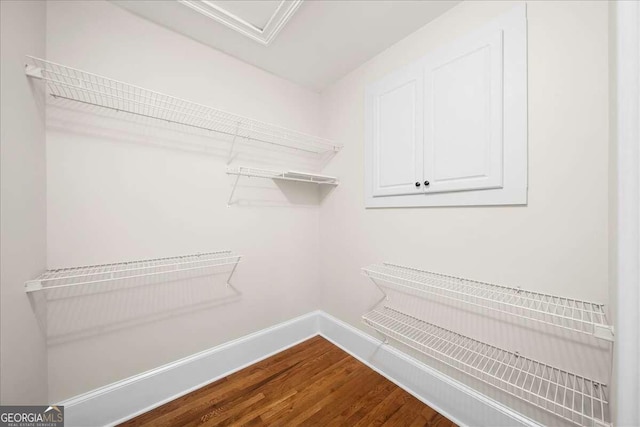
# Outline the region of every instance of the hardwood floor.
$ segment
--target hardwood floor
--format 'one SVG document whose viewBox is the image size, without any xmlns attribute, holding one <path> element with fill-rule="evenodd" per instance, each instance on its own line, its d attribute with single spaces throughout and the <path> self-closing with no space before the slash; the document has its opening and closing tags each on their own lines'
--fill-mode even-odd
<svg viewBox="0 0 640 427">
<path fill-rule="evenodd" d="M 456 425 L 371 369 L 321 337 L 315 337 L 309 340 L 128 421 L 120 426 L 221 426 L 225 425 L 318 426 L 420 426 L 447 427 Z"/>
</svg>

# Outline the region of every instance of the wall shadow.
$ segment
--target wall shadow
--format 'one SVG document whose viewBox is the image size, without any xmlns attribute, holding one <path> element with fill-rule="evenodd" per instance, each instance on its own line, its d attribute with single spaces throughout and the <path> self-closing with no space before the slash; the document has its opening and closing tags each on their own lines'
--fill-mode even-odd
<svg viewBox="0 0 640 427">
<path fill-rule="evenodd" d="M 128 329 L 142 325 L 238 302 L 242 294 L 238 289 L 226 283 L 233 266 L 213 266 L 199 271 L 180 271 L 154 276 L 120 279 L 114 281 L 45 290 L 29 294 L 30 300 L 46 338 L 49 347 L 73 341 L 85 339 L 127 328 Z"/>
<path fill-rule="evenodd" d="M 107 139 L 111 142 L 140 144 L 164 149 L 184 151 L 216 157 L 228 165 L 235 164 L 268 165 L 285 169 L 296 168 L 311 171 L 320 171 L 337 153 L 331 152 L 317 154 L 294 148 L 279 146 L 222 133 L 163 121 L 159 119 L 140 116 L 87 104 L 82 104 L 66 100 L 57 99 L 50 103 L 47 112 L 47 127 L 57 131 Z"/>
</svg>

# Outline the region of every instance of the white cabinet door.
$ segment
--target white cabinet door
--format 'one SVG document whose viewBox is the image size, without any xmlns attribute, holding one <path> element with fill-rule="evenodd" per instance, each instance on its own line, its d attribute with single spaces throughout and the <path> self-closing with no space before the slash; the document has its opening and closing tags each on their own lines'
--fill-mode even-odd
<svg viewBox="0 0 640 427">
<path fill-rule="evenodd" d="M 425 58 L 425 88 L 424 180 L 429 182 L 425 192 L 430 193 L 502 188 L 503 182 L 503 30 L 494 30 L 479 37 L 463 40 Z"/>
<path fill-rule="evenodd" d="M 424 118 L 423 101 L 423 76 L 421 67 L 417 64 L 394 73 L 386 78 L 367 88 L 366 105 L 368 166 L 370 175 L 371 195 L 375 197 L 422 193 L 424 188 L 422 181 L 423 173 L 423 122 Z"/>
</svg>

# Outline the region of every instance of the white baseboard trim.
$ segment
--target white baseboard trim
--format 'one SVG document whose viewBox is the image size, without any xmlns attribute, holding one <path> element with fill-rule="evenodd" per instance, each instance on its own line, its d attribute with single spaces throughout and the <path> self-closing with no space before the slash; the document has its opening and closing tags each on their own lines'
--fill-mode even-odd
<svg viewBox="0 0 640 427">
<path fill-rule="evenodd" d="M 127 420 L 177 398 L 317 335 L 322 336 L 401 387 L 443 415 L 462 426 L 540 426 L 537 423 L 414 359 L 391 346 L 380 346 L 380 341 L 322 311 L 315 311 L 149 371 L 58 403 L 65 406 L 65 420 L 67 426 L 111 426 Z"/>
<path fill-rule="evenodd" d="M 320 335 L 345 351 L 402 388 L 435 410 L 460 426 L 473 426 L 512 427 L 516 426 L 539 427 L 540 424 L 436 370 L 427 366 L 390 345 L 382 345 L 381 341 L 324 312 L 318 312 Z"/>
<path fill-rule="evenodd" d="M 82 427 L 103 426 L 112 426 L 127 420 L 177 398 L 317 335 L 317 324 L 319 312 L 312 312 L 187 357 L 146 372 L 58 403 L 65 408 L 65 425 Z"/>
</svg>

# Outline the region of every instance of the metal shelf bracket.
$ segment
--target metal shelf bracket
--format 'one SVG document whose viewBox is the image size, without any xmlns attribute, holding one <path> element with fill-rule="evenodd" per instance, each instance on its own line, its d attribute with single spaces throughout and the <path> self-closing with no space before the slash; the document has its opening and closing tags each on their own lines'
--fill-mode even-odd
<svg viewBox="0 0 640 427">
<path fill-rule="evenodd" d="M 236 142 L 239 136 L 239 132 L 241 124 L 242 123 L 238 122 L 236 128 L 230 148 L 230 150 L 227 159 L 227 166 L 230 165 L 237 155 L 238 154 L 234 155 L 234 150 Z"/>
</svg>

